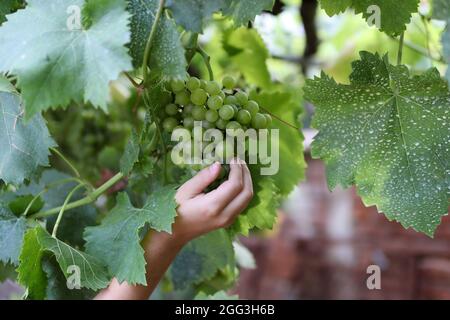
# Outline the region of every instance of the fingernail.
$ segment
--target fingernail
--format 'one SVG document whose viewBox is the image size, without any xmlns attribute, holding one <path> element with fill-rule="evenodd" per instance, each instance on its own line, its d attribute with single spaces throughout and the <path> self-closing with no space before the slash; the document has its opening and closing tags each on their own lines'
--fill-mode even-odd
<svg viewBox="0 0 450 320">
<path fill-rule="evenodd" d="M 212 172 L 216 172 L 220 167 L 221 166 L 219 162 L 216 162 L 212 164 L 209 168 L 210 171 Z"/>
</svg>

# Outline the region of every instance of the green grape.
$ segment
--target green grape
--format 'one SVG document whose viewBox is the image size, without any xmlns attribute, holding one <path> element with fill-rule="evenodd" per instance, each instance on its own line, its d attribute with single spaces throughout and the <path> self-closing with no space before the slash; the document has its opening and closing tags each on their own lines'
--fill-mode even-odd
<svg viewBox="0 0 450 320">
<path fill-rule="evenodd" d="M 173 104 L 169 104 L 165 106 L 165 111 L 167 114 L 168 115 L 173 116 L 177 114 L 178 114 L 178 109 L 177 105 Z"/>
<path fill-rule="evenodd" d="M 221 130 L 225 130 L 228 123 L 229 122 L 220 118 L 216 121 L 216 123 L 215 124 L 217 128 Z"/>
<path fill-rule="evenodd" d="M 221 88 L 218 82 L 214 81 L 211 81 L 207 82 L 205 89 L 208 94 L 213 95 L 217 95 L 221 92 Z"/>
<path fill-rule="evenodd" d="M 199 79 L 195 77 L 190 77 L 185 86 L 192 92 L 197 89 L 200 88 L 201 84 L 200 80 Z"/>
<path fill-rule="evenodd" d="M 230 96 L 226 96 L 224 100 L 224 104 L 233 105 L 237 105 L 238 103 L 238 101 L 236 97 L 231 95 Z"/>
<path fill-rule="evenodd" d="M 208 100 L 208 102 L 207 103 L 209 108 L 213 110 L 218 110 L 223 104 L 223 99 L 219 96 L 211 96 Z"/>
<path fill-rule="evenodd" d="M 241 111 L 240 109 L 237 115 L 237 118 L 238 122 L 242 125 L 246 125 L 251 123 L 252 119 L 251 113 L 247 110 L 242 109 Z"/>
<path fill-rule="evenodd" d="M 239 108 L 235 105 L 230 105 L 233 107 L 234 111 L 234 115 L 237 115 L 238 111 L 239 113 Z"/>
<path fill-rule="evenodd" d="M 226 95 L 225 92 L 221 91 L 220 91 L 218 95 L 219 96 L 223 99 L 221 100 L 225 99 Z"/>
<path fill-rule="evenodd" d="M 194 104 L 198 106 L 202 106 L 205 105 L 206 101 L 207 101 L 208 97 L 204 89 L 196 89 L 191 95 L 191 100 Z"/>
<path fill-rule="evenodd" d="M 201 79 L 200 82 L 201 83 L 200 87 L 203 89 L 205 89 L 207 84 L 207 80 Z"/>
<path fill-rule="evenodd" d="M 219 116 L 217 111 L 211 109 L 206 112 L 205 117 L 206 120 L 213 123 L 218 120 Z"/>
<path fill-rule="evenodd" d="M 186 105 L 183 109 L 183 116 L 185 117 L 189 117 L 191 114 L 194 106 L 189 104 L 190 105 Z"/>
<path fill-rule="evenodd" d="M 271 126 L 273 121 L 272 116 L 268 114 L 264 114 L 264 115 L 266 118 L 267 123 L 267 127 L 270 127 Z"/>
<path fill-rule="evenodd" d="M 218 160 L 222 162 L 227 161 L 227 162 L 234 157 L 234 147 L 232 144 L 228 143 L 225 141 L 220 141 L 222 142 L 218 143 L 215 149 L 215 155 Z"/>
<path fill-rule="evenodd" d="M 261 113 L 257 113 L 253 118 L 252 120 L 252 124 L 253 128 L 258 129 L 263 129 L 267 128 L 267 121 L 266 117 L 262 114 Z"/>
<path fill-rule="evenodd" d="M 243 127 L 236 121 L 231 121 L 227 124 L 226 129 L 233 130 L 240 129 Z"/>
<path fill-rule="evenodd" d="M 245 110 L 249 111 L 252 116 L 253 117 L 258 113 L 260 108 L 259 107 L 258 103 L 255 101 L 251 100 L 247 102 L 247 103 L 244 107 Z"/>
<path fill-rule="evenodd" d="M 170 133 L 171 132 L 175 129 L 174 128 L 178 126 L 178 122 L 175 118 L 169 117 L 170 118 L 166 118 L 163 122 L 163 128 L 165 131 Z"/>
<path fill-rule="evenodd" d="M 188 129 L 192 129 L 194 126 L 194 119 L 191 117 L 187 117 L 183 119 L 183 124 L 184 128 Z"/>
<path fill-rule="evenodd" d="M 236 81 L 233 77 L 229 76 L 225 76 L 222 81 L 223 86 L 227 89 L 231 90 L 232 89 L 236 86 Z"/>
<path fill-rule="evenodd" d="M 170 82 L 170 86 L 173 92 L 177 93 L 178 92 L 182 91 L 185 87 L 185 82 L 183 80 L 175 79 Z"/>
<path fill-rule="evenodd" d="M 175 103 L 181 105 L 188 105 L 190 102 L 190 95 L 188 91 L 186 90 L 184 90 L 177 93 L 175 99 Z"/>
<path fill-rule="evenodd" d="M 225 120 L 229 120 L 233 118 L 235 113 L 234 108 L 230 105 L 223 105 L 219 110 L 219 114 L 220 118 L 224 119 Z"/>
<path fill-rule="evenodd" d="M 248 101 L 248 97 L 247 93 L 243 92 L 244 91 L 240 91 L 236 93 L 235 96 L 237 100 L 240 105 L 245 105 Z"/>
<path fill-rule="evenodd" d="M 202 127 L 205 129 L 211 129 L 215 127 L 215 124 L 213 122 L 207 121 L 203 120 L 205 121 L 202 121 Z"/>
<path fill-rule="evenodd" d="M 193 119 L 197 121 L 200 121 L 205 119 L 206 109 L 202 106 L 196 106 L 193 108 L 192 115 Z"/>
</svg>

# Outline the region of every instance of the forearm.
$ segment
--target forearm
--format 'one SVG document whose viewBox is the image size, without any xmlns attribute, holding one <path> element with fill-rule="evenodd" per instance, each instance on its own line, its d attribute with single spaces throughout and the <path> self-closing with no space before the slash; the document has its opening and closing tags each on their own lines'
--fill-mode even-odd
<svg viewBox="0 0 450 320">
<path fill-rule="evenodd" d="M 126 283 L 119 284 L 115 278 L 109 286 L 98 294 L 95 299 L 102 300 L 146 300 L 152 293 L 164 275 L 164 274 L 182 247 L 182 242 L 173 238 L 173 236 L 163 232 L 150 232 L 144 239 L 142 243 L 145 252 L 146 268 L 146 274 L 147 286 L 139 285 L 133 286 Z"/>
</svg>

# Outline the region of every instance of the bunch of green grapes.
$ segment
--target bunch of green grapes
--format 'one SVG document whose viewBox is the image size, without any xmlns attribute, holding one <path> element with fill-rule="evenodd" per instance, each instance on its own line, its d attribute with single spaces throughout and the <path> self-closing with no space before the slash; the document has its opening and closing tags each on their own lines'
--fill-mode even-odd
<svg viewBox="0 0 450 320">
<path fill-rule="evenodd" d="M 162 126 L 165 132 L 170 133 L 177 128 L 184 128 L 192 131 L 194 128 L 194 122 L 199 121 L 204 129 L 216 128 L 224 132 L 252 128 L 257 130 L 269 128 L 272 122 L 272 118 L 269 114 L 262 112 L 259 105 L 256 101 L 249 99 L 249 95 L 244 91 L 236 88 L 236 80 L 230 76 L 225 76 L 221 83 L 214 81 L 201 80 L 195 77 L 190 77 L 186 82 L 181 80 L 175 80 L 167 84 L 166 88 L 174 94 L 171 103 L 167 104 L 160 116 L 163 118 Z M 231 153 L 233 152 L 224 152 L 230 148 L 223 142 L 217 145 L 215 150 L 217 154 Z"/>
</svg>

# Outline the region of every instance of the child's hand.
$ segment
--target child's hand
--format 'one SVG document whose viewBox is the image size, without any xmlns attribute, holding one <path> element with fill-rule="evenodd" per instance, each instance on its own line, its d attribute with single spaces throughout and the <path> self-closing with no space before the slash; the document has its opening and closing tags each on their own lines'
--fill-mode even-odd
<svg viewBox="0 0 450 320">
<path fill-rule="evenodd" d="M 206 194 L 202 191 L 217 179 L 221 170 L 221 165 L 216 163 L 202 170 L 195 176 L 180 187 L 176 195 L 176 200 L 179 205 L 178 210 L 178 215 L 173 226 L 173 239 L 176 239 L 181 245 L 195 238 L 218 228 L 227 227 L 233 223 L 237 215 L 247 207 L 253 196 L 253 188 L 251 176 L 248 168 L 244 161 L 237 159 L 230 163 L 230 171 L 228 180 L 223 183 L 216 189 Z"/>
</svg>

